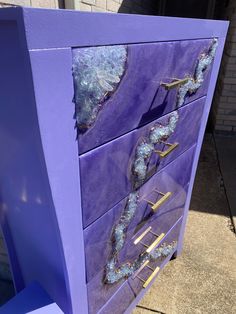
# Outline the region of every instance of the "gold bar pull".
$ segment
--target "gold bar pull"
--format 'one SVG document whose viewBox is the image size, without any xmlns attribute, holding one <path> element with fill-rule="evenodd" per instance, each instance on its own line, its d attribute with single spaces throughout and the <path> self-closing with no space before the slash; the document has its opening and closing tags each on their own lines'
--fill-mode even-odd
<svg viewBox="0 0 236 314">
<path fill-rule="evenodd" d="M 132 279 L 136 279 L 134 278 L 137 277 L 140 279 L 138 276 L 139 273 L 148 265 L 149 261 L 150 260 L 146 260 L 137 271 L 133 274 Z"/>
<path fill-rule="evenodd" d="M 168 89 L 168 91 L 172 89 L 180 86 L 188 82 L 190 78 L 186 77 L 187 78 L 179 79 L 173 79 L 173 81 L 169 83 L 167 83 L 161 82 L 161 86 L 163 86 L 167 91 Z"/>
<path fill-rule="evenodd" d="M 164 194 L 165 193 L 157 192 L 162 195 L 163 195 L 156 203 L 150 202 L 152 201 L 147 201 L 149 205 L 150 204 L 151 206 L 151 208 L 155 213 L 159 207 L 166 201 L 167 201 L 167 199 L 173 194 L 170 192 L 168 192 Z"/>
<path fill-rule="evenodd" d="M 146 249 L 146 252 L 149 253 L 156 247 L 163 238 L 165 235 L 165 233 L 161 233 L 159 237 Z"/>
<path fill-rule="evenodd" d="M 161 267 L 156 267 L 152 274 L 150 275 L 148 279 L 144 282 L 143 287 L 144 288 L 146 288 L 151 282 L 157 274 L 159 272 L 160 268 Z"/>
<path fill-rule="evenodd" d="M 164 151 L 157 150 L 153 151 L 158 154 L 159 154 L 159 156 L 163 158 L 167 156 L 170 153 L 176 148 L 178 147 L 179 143 L 176 142 L 172 144 L 173 143 L 165 143 L 164 141 L 165 146 L 166 145 L 170 147 L 168 149 Z"/>
<path fill-rule="evenodd" d="M 151 231 L 152 227 L 151 226 L 147 228 L 139 237 L 135 239 L 134 244 L 137 245 L 145 236 L 147 234 Z"/>
</svg>

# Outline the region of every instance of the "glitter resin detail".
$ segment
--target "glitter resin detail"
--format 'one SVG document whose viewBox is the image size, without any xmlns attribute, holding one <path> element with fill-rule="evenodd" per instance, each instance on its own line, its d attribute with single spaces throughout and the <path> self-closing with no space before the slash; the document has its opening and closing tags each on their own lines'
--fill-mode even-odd
<svg viewBox="0 0 236 314">
<path fill-rule="evenodd" d="M 126 46 L 116 45 L 118 46 L 108 46 L 85 48 L 79 49 L 76 53 L 73 59 L 73 68 L 74 87 L 75 93 L 74 97 L 76 122 L 79 132 L 85 132 L 92 126 L 96 119 L 98 114 L 105 102 L 117 87 L 125 71 L 125 66 L 127 58 L 127 50 Z"/>
<path fill-rule="evenodd" d="M 216 51 L 218 44 L 218 39 L 214 38 L 210 47 L 207 53 L 204 53 L 200 55 L 195 71 L 194 75 L 193 77 L 189 77 L 189 80 L 179 88 L 177 99 L 177 108 L 181 107 L 184 104 L 185 98 L 188 94 L 192 94 L 196 92 L 202 84 L 204 80 L 204 73 L 206 70 L 211 64 L 213 62 Z"/>
<path fill-rule="evenodd" d="M 178 120 L 178 112 L 174 111 L 171 115 L 166 126 L 158 124 L 151 128 L 148 138 L 144 139 L 142 143 L 137 146 L 135 158 L 132 169 L 134 178 L 133 177 L 134 184 L 134 191 L 129 194 L 128 200 L 121 216 L 118 222 L 113 229 L 112 240 L 113 245 L 110 260 L 107 262 L 106 267 L 105 282 L 110 284 L 118 281 L 123 278 L 128 277 L 134 273 L 146 260 L 152 261 L 164 256 L 168 256 L 173 251 L 174 247 L 169 245 L 164 244 L 160 247 L 150 253 L 143 253 L 131 263 L 126 263 L 117 268 L 117 261 L 118 255 L 125 243 L 126 233 L 128 227 L 135 214 L 138 204 L 138 192 L 135 190 L 144 183 L 147 173 L 147 164 L 148 160 L 155 149 L 155 145 L 167 139 L 175 130 Z"/>
<path fill-rule="evenodd" d="M 143 185 L 147 177 L 147 173 L 148 163 L 155 149 L 155 145 L 165 142 L 174 132 L 179 119 L 178 108 L 182 106 L 185 100 L 186 95 L 195 93 L 202 84 L 204 80 L 204 73 L 213 61 L 218 44 L 218 40 L 214 38 L 207 53 L 201 54 L 199 58 L 196 66 L 194 75 L 184 84 L 179 88 L 174 111 L 170 115 L 167 125 L 156 124 L 151 129 L 147 137 L 143 139 L 136 148 L 134 160 L 132 164 L 131 172 L 133 191 L 129 196 L 127 203 L 120 219 L 114 228 L 112 236 L 113 244 L 110 257 L 106 265 L 105 278 L 106 283 L 112 284 L 124 278 L 127 278 L 135 273 L 143 264 L 146 260 L 154 261 L 160 258 L 165 257 L 173 253 L 176 249 L 177 245 L 176 241 L 170 244 L 164 243 L 150 253 L 144 252 L 139 255 L 134 261 L 125 263 L 119 266 L 118 265 L 118 255 L 124 245 L 128 226 L 135 214 L 138 204 L 138 188 Z"/>
<path fill-rule="evenodd" d="M 116 267 L 116 258 L 114 257 L 107 263 L 106 268 L 106 275 L 105 282 L 111 284 L 112 284 L 124 278 L 127 278 L 132 275 L 142 266 L 144 262 L 148 260 L 152 262 L 156 261 L 157 259 L 164 258 L 172 254 L 175 250 L 177 246 L 177 242 L 175 241 L 169 244 L 165 243 L 162 244 L 162 245 L 155 249 L 150 253 L 145 252 L 141 254 L 131 263 L 125 263 L 120 266 L 121 267 Z"/>
<path fill-rule="evenodd" d="M 142 141 L 137 147 L 135 157 L 132 168 L 133 182 L 133 186 L 135 190 L 145 182 L 147 174 L 147 165 L 150 158 L 155 149 L 155 145 L 167 140 L 169 136 L 173 133 L 176 127 L 178 120 L 178 112 L 174 111 L 169 118 L 168 125 L 164 126 L 160 124 L 155 125 L 150 131 L 149 136 Z"/>
</svg>

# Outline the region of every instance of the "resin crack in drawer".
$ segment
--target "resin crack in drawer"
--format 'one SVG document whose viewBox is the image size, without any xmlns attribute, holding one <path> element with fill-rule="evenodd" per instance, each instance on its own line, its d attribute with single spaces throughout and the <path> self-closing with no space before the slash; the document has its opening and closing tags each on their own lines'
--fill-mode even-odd
<svg viewBox="0 0 236 314">
<path fill-rule="evenodd" d="M 213 44 L 213 39 L 204 39 L 169 42 L 163 42 L 140 44 L 78 48 L 73 50 L 73 64 L 76 112 L 78 131 L 78 137 L 79 153 L 81 154 L 150 122 L 190 102 L 207 94 L 211 71 L 211 62 L 204 70 L 204 74 L 196 89 L 182 95 L 176 80 L 184 83 L 186 78 L 196 78 L 197 67 L 203 54 L 210 54 L 210 50 Z M 170 85 L 171 81 L 175 83 Z"/>
<path fill-rule="evenodd" d="M 169 114 L 139 129 L 133 131 L 111 142 L 89 152 L 79 157 L 81 184 L 81 196 L 84 228 L 96 220 L 131 192 L 135 190 L 151 177 L 154 173 L 160 170 L 182 153 L 190 147 L 197 141 L 200 124 L 205 101 L 205 97 L 203 97 L 185 106 L 174 113 Z M 156 140 L 160 142 L 159 144 L 151 144 Z M 159 141 L 162 136 L 163 141 Z"/>
<path fill-rule="evenodd" d="M 104 268 L 87 284 L 89 305 L 90 312 L 91 314 L 96 313 L 103 307 L 122 286 L 128 281 L 130 282 L 132 280 L 131 277 L 128 279 L 123 279 L 119 281 L 112 284 L 108 284 L 104 282 L 104 278 L 105 268 Z M 166 245 L 170 245 L 170 249 L 166 253 L 166 257 L 172 256 L 176 249 L 177 242 L 180 229 L 181 225 L 181 216 L 171 227 L 166 234 L 155 248 L 158 253 L 158 249 Z M 132 284 L 132 289 L 134 285 L 133 291 L 137 293 L 137 289 L 135 287 L 140 287 L 139 282 L 137 285 L 136 278 Z M 163 257 L 158 257 L 154 263 L 159 265 L 163 261 Z M 143 265 L 141 265 L 136 273 L 143 273 Z M 152 222 L 153 229 L 154 233 L 156 231 L 155 226 L 155 222 Z M 146 243 L 148 243 L 148 240 L 152 243 L 152 239 L 146 239 Z M 144 246 L 142 249 L 143 253 L 145 250 Z M 146 270 L 144 270 L 144 275 L 146 275 Z M 134 273 L 133 277 L 136 277 Z M 184 206 L 184 204 L 181 205 Z M 129 261 L 132 262 L 132 260 Z"/>
<path fill-rule="evenodd" d="M 139 189 L 139 196 L 135 205 L 136 209 L 133 219 L 127 229 L 127 233 L 126 243 L 120 255 L 120 261 L 124 261 L 127 258 L 131 258 L 138 254 L 140 247 L 133 245 L 132 237 L 139 232 L 143 232 L 154 219 L 158 227 L 158 232 L 167 232 L 170 227 L 174 224 L 181 214 L 182 209 L 180 209 L 184 203 L 187 190 L 187 186 L 190 178 L 192 166 L 192 161 L 195 149 L 195 145 L 179 157 L 154 176 Z M 85 255 L 86 263 L 86 276 L 88 282 L 96 275 L 98 271 L 104 267 L 110 251 L 113 240 L 112 233 L 114 227 L 122 216 L 129 198 L 125 198 L 91 225 L 84 230 Z M 162 191 L 164 194 L 171 193 L 168 199 L 165 199 L 155 191 Z M 153 210 L 151 205 L 160 202 L 159 207 Z M 159 201 L 164 199 L 163 203 Z M 164 230 L 161 231 L 163 225 Z"/>
</svg>

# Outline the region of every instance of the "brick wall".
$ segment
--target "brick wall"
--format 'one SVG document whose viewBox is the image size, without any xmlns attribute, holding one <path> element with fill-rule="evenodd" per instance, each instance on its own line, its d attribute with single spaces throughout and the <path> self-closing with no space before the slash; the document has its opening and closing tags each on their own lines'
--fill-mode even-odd
<svg viewBox="0 0 236 314">
<path fill-rule="evenodd" d="M 75 9 L 83 11 L 96 12 L 130 13 L 139 14 L 155 14 L 157 9 L 158 1 L 148 0 L 64 0 L 66 9 Z"/>
<path fill-rule="evenodd" d="M 213 102 L 213 106 L 211 114 L 211 120 L 213 124 L 215 131 L 219 133 L 236 133 L 236 1 L 230 0 L 227 7 L 225 8 L 221 17 L 226 20 L 230 20 L 230 25 L 225 47 L 224 53 L 222 61 L 220 73 Z"/>
<path fill-rule="evenodd" d="M 11 6 L 17 5 L 18 6 L 29 6 L 43 8 L 58 8 L 58 0 L 3 0 L 5 1 L 0 1 L 0 7 Z"/>
</svg>

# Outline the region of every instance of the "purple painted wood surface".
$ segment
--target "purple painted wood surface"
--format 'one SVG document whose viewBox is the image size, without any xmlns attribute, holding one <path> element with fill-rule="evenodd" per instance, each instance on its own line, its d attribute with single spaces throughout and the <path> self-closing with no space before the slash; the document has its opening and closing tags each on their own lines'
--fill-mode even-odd
<svg viewBox="0 0 236 314">
<path fill-rule="evenodd" d="M 0 307 L 0 314 L 11 314 L 16 313 L 21 314 L 25 313 L 46 314 L 44 313 L 51 314 L 64 314 L 60 309 L 57 304 L 55 304 L 42 287 L 37 282 L 33 282 L 5 304 Z"/>
<path fill-rule="evenodd" d="M 97 313 L 98 310 L 108 302 L 111 297 L 121 289 L 123 289 L 123 285 L 127 284 L 127 281 L 131 282 L 131 285 L 135 292 L 139 293 L 140 283 L 136 281 L 139 279 L 132 280 L 130 277 L 128 280 L 122 280 L 114 284 L 104 284 L 104 270 L 102 270 L 87 284 L 88 292 L 89 308 L 91 313 Z M 173 241 L 178 239 L 181 224 L 179 219 L 176 223 L 167 234 L 160 243 L 160 245 L 165 242 L 166 243 L 170 243 Z M 146 270 L 142 270 L 140 274 L 144 274 L 147 278 L 149 273 L 150 276 L 150 271 L 148 272 Z M 163 261 L 163 259 L 158 260 L 153 264 L 160 265 Z M 155 228 L 154 226 L 153 231 L 156 232 Z M 152 225 L 155 226 L 154 222 Z M 130 297 L 128 294 L 128 298 Z"/>
<path fill-rule="evenodd" d="M 71 102 L 73 95 L 72 85 L 70 48 L 99 45 L 128 44 L 164 41 L 186 40 L 219 37 L 219 45 L 214 63 L 195 156 L 189 190 L 186 203 L 182 229 L 179 240 L 178 252 L 181 251 L 184 228 L 200 149 L 221 59 L 228 23 L 223 21 L 214 21 L 128 15 L 104 14 L 93 14 L 60 10 L 45 10 L 18 8 L 0 9 L 1 66 L 0 105 L 0 143 L 2 151 L 0 157 L 0 190 L 1 222 L 11 261 L 11 266 L 17 291 L 21 290 L 33 277 L 38 278 L 41 284 L 66 313 L 79 313 L 84 314 L 88 313 L 85 279 L 85 273 L 79 187 L 78 158 L 72 119 L 73 109 Z M 143 294 L 142 290 L 139 295 L 128 309 L 129 313 Z M 37 55 L 44 52 L 47 61 L 37 61 Z M 61 50 L 66 47 L 65 55 Z M 38 64 L 44 64 L 42 70 Z M 56 50 L 47 48 L 61 48 Z M 31 60 L 28 56 L 31 51 Z"/>
<path fill-rule="evenodd" d="M 164 237 L 159 246 L 160 246 L 164 243 L 169 244 L 173 243 L 173 241 L 178 241 L 179 235 L 180 234 L 182 218 L 180 218 L 165 237 Z M 143 289 L 143 282 L 141 281 L 137 277 L 133 279 L 131 278 L 129 279 L 129 283 L 132 288 L 133 292 L 134 290 L 135 295 L 138 295 L 141 290 Z M 140 277 L 146 281 L 148 278 L 152 273 L 152 272 L 149 268 L 145 267 L 139 274 Z M 148 263 L 154 270 L 158 265 L 161 269 L 161 264 L 165 262 L 165 258 L 160 258 L 156 260 L 158 261 Z M 173 250 L 174 254 L 175 250 Z"/>
<path fill-rule="evenodd" d="M 76 136 L 73 125 L 73 105 L 71 100 L 73 95 L 73 85 L 71 71 L 71 49 L 32 52 L 30 60 L 23 38 L 19 33 L 15 22 L 1 21 L 0 36 L 4 44 L 1 49 L 1 72 L 4 77 L 0 89 L 1 104 L 0 109 L 0 142 L 2 149 L 0 160 L 1 222 L 10 257 L 15 287 L 18 292 L 33 280 L 37 279 L 53 300 L 67 313 L 83 313 L 87 311 L 83 244 L 80 208 L 79 179 Z M 75 244 L 71 239 L 81 237 Z M 72 275 L 77 274 L 77 280 L 72 279 Z M 3 12 L 14 12 L 9 9 Z M 63 123 L 59 122 L 63 116 Z"/>
<path fill-rule="evenodd" d="M 182 215 L 186 197 L 187 186 L 177 194 L 175 198 L 159 209 L 157 213 L 151 216 L 151 210 L 144 206 L 140 206 L 137 210 L 137 214 L 132 222 L 132 226 L 129 226 L 127 233 L 125 244 L 119 256 L 119 261 L 118 265 L 128 261 L 132 261 L 139 256 L 139 255 L 143 250 L 143 246 L 139 245 L 134 245 L 134 240 L 150 226 L 157 234 L 161 234 L 162 232 L 167 233 L 169 230 Z M 103 269 L 110 256 L 112 244 L 111 237 L 113 228 L 120 217 L 122 210 L 116 212 L 117 206 L 101 218 L 94 224 L 97 224 L 97 228 L 90 226 L 88 234 L 85 234 L 86 269 L 87 271 L 87 282 L 91 281 L 101 269 Z M 143 239 L 148 242 L 153 242 L 153 236 L 149 234 Z M 114 217 L 118 217 L 115 220 Z"/>
<path fill-rule="evenodd" d="M 225 21 L 206 20 L 168 17 L 162 17 L 139 15 L 103 13 L 90 13 L 66 10 L 33 9 L 31 8 L 16 8 L 12 9 L 4 9 L 6 13 L 3 12 L 1 19 L 9 18 L 18 20 L 22 25 L 23 18 L 28 50 L 35 49 L 92 46 L 117 44 L 150 42 L 208 38 L 219 37 L 225 38 L 229 23 Z"/>
<path fill-rule="evenodd" d="M 194 181 L 196 173 L 201 149 L 203 140 L 208 119 L 211 107 L 213 97 L 217 80 L 218 75 L 220 67 L 221 60 L 224 48 L 227 31 L 227 29 L 224 37 L 219 39 L 218 46 L 214 60 L 212 72 L 210 82 L 206 99 L 206 104 L 204 110 L 198 137 L 196 152 L 194 158 L 193 163 L 190 183 L 189 188 L 189 192 L 187 196 L 184 213 L 183 221 L 180 235 L 178 243 L 178 248 L 177 253 L 180 255 L 183 247 L 183 241 L 185 228 L 187 220 L 188 211 L 189 209 Z"/>
<path fill-rule="evenodd" d="M 121 263 L 126 259 L 133 258 L 138 254 L 140 247 L 133 247 L 128 244 L 134 240 L 131 240 L 135 233 L 144 231 L 143 229 L 147 228 L 154 219 L 158 233 L 167 232 L 168 230 L 178 218 L 181 213 L 186 195 L 186 186 L 190 179 L 191 165 L 195 148 L 193 146 L 189 151 L 182 155 L 164 169 L 154 176 L 143 186 L 139 189 L 139 204 L 135 216 L 128 227 L 126 244 L 122 251 L 119 259 Z M 111 248 L 111 241 L 112 229 L 120 217 L 127 201 L 125 198 L 94 223 L 84 230 L 87 282 L 93 278 L 100 269 L 104 267 L 107 260 L 108 260 Z M 159 198 L 157 194 L 153 192 L 154 188 L 164 193 L 173 192 L 168 203 L 168 201 L 159 209 L 155 215 L 151 216 L 151 209 L 146 200 L 150 200 L 154 202 Z M 166 211 L 167 213 L 164 218 L 160 218 Z M 166 230 L 161 230 L 166 225 Z M 178 194 L 177 199 L 174 197 Z M 179 211 L 176 207 L 180 207 Z M 174 214 L 174 209 L 177 209 Z"/>
<path fill-rule="evenodd" d="M 149 218 L 150 208 L 147 208 L 145 201 L 141 201 L 136 214 L 128 229 L 126 242 L 119 257 L 119 264 L 135 259 L 139 254 L 143 252 L 143 247 L 139 245 L 135 246 L 133 242 L 148 226 L 152 227 L 153 232 L 159 234 L 163 232 L 167 233 L 182 215 L 187 191 L 187 186 L 185 186 L 190 178 L 190 174 L 193 156 L 194 156 L 195 146 L 181 156 L 158 174 L 151 178 L 140 190 L 141 198 L 147 197 L 150 191 L 158 186 L 166 193 L 170 188 L 173 193 L 173 197 L 170 202 L 165 205 L 154 215 Z M 99 306 L 102 306 L 111 297 L 124 281 L 122 281 L 112 285 L 104 284 L 104 266 L 109 257 L 111 246 L 111 238 L 112 229 L 116 222 L 119 218 L 124 206 L 117 206 L 85 230 L 85 247 L 88 288 L 88 296 L 90 307 L 97 310 Z M 145 242 L 150 244 L 156 239 L 150 234 L 145 237 Z M 120 205 L 126 205 L 122 201 Z"/>
<path fill-rule="evenodd" d="M 0 161 L 0 177 L 1 221 L 7 245 L 9 246 L 10 256 L 15 286 L 18 292 L 33 280 L 38 279 L 53 298 L 57 299 L 58 295 L 66 295 L 65 278 L 57 275 L 63 272 L 63 261 L 61 257 L 57 235 L 58 231 L 54 217 L 54 208 L 50 197 L 49 186 L 40 138 L 31 76 L 29 59 L 26 51 L 20 48 L 25 48 L 24 44 L 18 36 L 16 23 L 12 22 L 1 22 L 1 42 L 5 42 L 1 49 L 1 70 L 4 75 L 0 89 L 1 104 L 0 109 L 0 143 L 2 150 Z M 60 305 L 69 308 L 68 298 L 61 299 Z M 55 288 L 60 286 L 61 292 Z"/>
<path fill-rule="evenodd" d="M 164 125 L 168 123 L 169 114 L 139 129 L 125 135 L 88 153 L 81 156 L 80 161 L 81 185 L 83 216 L 83 224 L 85 228 L 131 192 L 132 188 L 131 175 L 131 171 L 132 163 L 135 157 L 135 151 L 138 144 L 143 137 L 147 137 L 151 129 L 157 122 Z M 197 139 L 205 99 L 204 97 L 184 107 L 179 109 L 179 120 L 174 133 L 168 138 L 167 142 L 178 142 L 179 146 L 165 158 L 160 159 L 157 154 L 153 155 L 149 167 L 149 172 L 158 171 L 194 144 Z M 156 149 L 163 150 L 163 145 L 157 144 Z"/>
<path fill-rule="evenodd" d="M 176 109 L 178 87 L 168 91 L 159 84 L 162 82 L 170 82 L 172 78 L 177 78 L 181 79 L 187 76 L 193 76 L 200 54 L 209 50 L 212 39 L 208 40 L 196 40 L 177 42 L 151 43 L 152 44 L 129 45 L 128 47 L 126 71 L 118 87 L 111 97 L 106 101 L 97 117 L 95 125 L 91 126 L 86 133 L 79 133 L 79 150 L 80 154 L 111 140 L 134 129 L 150 122 Z M 206 95 L 211 71 L 211 66 L 204 74 L 204 81 L 202 85 L 195 94 L 189 95 L 185 100 L 185 104 Z M 73 50 L 74 58 L 81 52 L 83 48 Z"/>
<path fill-rule="evenodd" d="M 117 293 L 113 295 L 113 296 L 101 309 L 98 313 L 99 314 L 110 314 L 112 313 L 117 314 L 124 313 L 127 308 L 132 302 L 134 300 L 135 296 L 128 283 L 125 283 L 117 292 Z"/>
<path fill-rule="evenodd" d="M 55 291 L 53 298 L 60 306 L 63 301 L 72 304 L 62 307 L 63 311 L 67 313 L 82 313 L 87 311 L 85 277 L 84 251 L 81 212 L 79 172 L 77 153 L 76 133 L 74 129 L 73 118 L 73 107 L 72 102 L 73 86 L 71 72 L 71 49 L 56 49 L 58 50 L 30 51 L 30 58 L 34 83 L 36 104 L 42 145 L 50 187 L 50 194 L 52 198 L 54 209 L 52 216 L 57 226 L 58 247 L 59 260 L 63 261 L 63 269 L 57 272 L 56 277 L 65 279 L 65 284 L 66 292 L 62 292 L 56 282 L 50 279 L 47 268 L 44 265 L 44 270 L 47 275 L 49 281 L 53 283 Z M 47 246 L 48 237 L 40 236 L 43 240 L 42 247 Z M 51 73 L 50 80 L 47 82 L 48 73 Z M 52 265 L 55 270 L 56 260 Z"/>
</svg>

